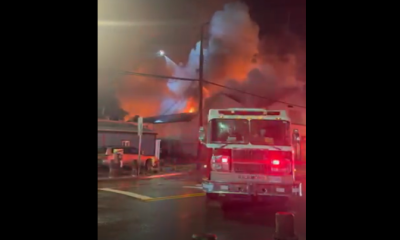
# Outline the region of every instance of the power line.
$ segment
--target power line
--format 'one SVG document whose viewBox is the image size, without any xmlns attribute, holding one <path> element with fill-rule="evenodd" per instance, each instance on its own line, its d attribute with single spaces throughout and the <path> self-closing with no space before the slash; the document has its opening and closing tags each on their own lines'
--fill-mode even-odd
<svg viewBox="0 0 400 240">
<path fill-rule="evenodd" d="M 235 91 L 240 93 L 249 95 L 251 96 L 260 98 L 289 105 L 297 107 L 306 109 L 306 107 L 304 106 L 299 105 L 286 102 L 262 96 L 244 91 L 216 83 L 205 80 L 202 80 L 205 82 L 211 85 L 213 85 L 227 89 Z M 125 71 L 123 73 L 126 75 L 134 75 L 146 77 L 160 78 L 163 79 L 172 79 L 184 81 L 200 81 L 197 79 L 188 78 L 184 78 L 169 76 L 161 75 L 149 74 L 133 72 Z"/>
<path fill-rule="evenodd" d="M 184 81 L 198 81 L 198 79 L 186 78 L 176 77 L 161 75 L 149 74 L 133 72 L 125 71 L 122 73 L 125 75 L 134 75 L 148 77 L 158 78 L 165 79 L 172 79 Z"/>
</svg>

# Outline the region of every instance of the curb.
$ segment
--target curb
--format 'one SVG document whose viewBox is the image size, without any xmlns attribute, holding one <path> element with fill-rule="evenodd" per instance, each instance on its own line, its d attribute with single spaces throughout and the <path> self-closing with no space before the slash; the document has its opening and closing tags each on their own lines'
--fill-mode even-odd
<svg viewBox="0 0 400 240">
<path fill-rule="evenodd" d="M 147 179 L 160 178 L 177 176 L 191 173 L 189 172 L 176 172 L 174 173 L 160 174 L 148 176 L 140 176 L 142 177 L 135 176 L 117 177 L 110 177 L 98 178 L 98 182 L 105 181 L 109 181 L 128 180 L 140 180 Z"/>
<path fill-rule="evenodd" d="M 196 163 L 192 163 L 190 164 L 172 165 L 167 165 L 162 167 L 163 171 L 166 172 L 178 172 L 191 171 L 196 170 L 197 166 L 197 164 Z"/>
</svg>

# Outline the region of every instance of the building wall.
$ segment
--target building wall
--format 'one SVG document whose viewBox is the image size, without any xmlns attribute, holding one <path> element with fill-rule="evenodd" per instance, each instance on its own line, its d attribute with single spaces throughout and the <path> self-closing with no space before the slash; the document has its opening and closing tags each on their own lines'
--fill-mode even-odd
<svg viewBox="0 0 400 240">
<path fill-rule="evenodd" d="M 190 154 L 194 156 L 198 155 L 197 154 L 198 141 L 199 125 L 199 117 L 198 115 L 188 122 L 167 123 L 163 124 L 155 124 L 151 127 L 153 131 L 157 132 L 158 138 L 163 138 L 180 140 L 181 145 L 183 153 Z M 228 108 L 236 108 L 243 107 L 241 104 L 228 97 L 224 95 L 220 95 L 216 100 L 206 106 L 203 112 L 203 126 L 207 126 L 207 121 L 208 113 L 209 109 Z"/>
<path fill-rule="evenodd" d="M 98 147 L 111 146 L 122 146 L 122 141 L 130 141 L 131 146 L 137 147 L 138 149 L 139 142 L 139 138 L 136 133 L 111 132 L 98 132 Z M 155 147 L 156 135 L 154 134 L 143 134 L 142 141 L 142 150 L 144 151 L 145 155 L 154 155 L 155 153 Z"/>
<path fill-rule="evenodd" d="M 197 139 L 193 138 L 198 135 L 198 125 L 194 120 L 189 122 L 166 123 L 164 124 L 154 124 L 153 129 L 157 134 L 158 138 L 165 139 L 170 139 L 179 140 L 181 147 L 183 153 L 188 154 L 193 154 L 197 148 Z"/>
</svg>

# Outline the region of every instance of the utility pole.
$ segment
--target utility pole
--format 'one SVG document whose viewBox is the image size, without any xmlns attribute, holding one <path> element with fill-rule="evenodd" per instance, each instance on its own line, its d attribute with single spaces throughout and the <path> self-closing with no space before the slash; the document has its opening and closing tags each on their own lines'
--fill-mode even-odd
<svg viewBox="0 0 400 240">
<path fill-rule="evenodd" d="M 201 27 L 200 38 L 200 43 L 199 66 L 199 103 L 198 107 L 199 117 L 199 127 L 203 126 L 202 125 L 203 117 L 203 110 L 202 112 L 203 106 L 203 75 L 204 67 L 203 69 L 204 55 L 203 50 L 204 32 L 204 28 L 205 24 L 204 23 Z"/>
<path fill-rule="evenodd" d="M 200 44 L 199 65 L 199 103 L 198 107 L 199 119 L 199 128 L 203 126 L 203 78 L 204 66 L 203 68 L 204 62 L 204 54 L 203 49 L 204 43 L 203 45 L 204 39 L 204 32 L 205 26 L 209 24 L 209 22 L 207 22 L 201 25 L 200 34 Z M 198 149 L 197 154 L 198 161 L 200 161 L 202 144 L 199 141 L 198 145 Z M 199 162 L 197 168 L 198 168 L 199 170 L 200 166 Z"/>
<path fill-rule="evenodd" d="M 204 32 L 205 26 L 206 26 L 210 23 L 208 22 L 205 23 L 201 25 L 200 40 L 200 45 L 199 64 L 199 104 L 198 108 L 199 114 L 199 127 L 202 127 L 203 123 L 203 84 L 204 62 L 204 54 L 203 50 L 204 46 Z"/>
</svg>

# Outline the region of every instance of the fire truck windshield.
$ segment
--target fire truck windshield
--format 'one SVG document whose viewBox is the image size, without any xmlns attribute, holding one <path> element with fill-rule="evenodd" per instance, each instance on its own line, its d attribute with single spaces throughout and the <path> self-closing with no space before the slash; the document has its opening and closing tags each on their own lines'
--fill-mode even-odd
<svg viewBox="0 0 400 240">
<path fill-rule="evenodd" d="M 217 143 L 226 143 L 245 144 L 249 143 L 249 124 L 248 120 L 244 119 L 213 119 L 210 123 L 210 142 Z"/>
<path fill-rule="evenodd" d="M 255 119 L 250 120 L 244 119 L 214 119 L 210 121 L 209 130 L 210 143 L 223 143 L 240 144 L 267 145 L 286 146 L 290 146 L 290 125 L 288 121 Z"/>
<path fill-rule="evenodd" d="M 254 145 L 267 145 L 286 146 L 290 146 L 290 126 L 289 122 L 280 120 L 254 120 L 254 119 L 250 121 L 250 132 L 251 134 L 250 139 L 250 143 Z"/>
</svg>

